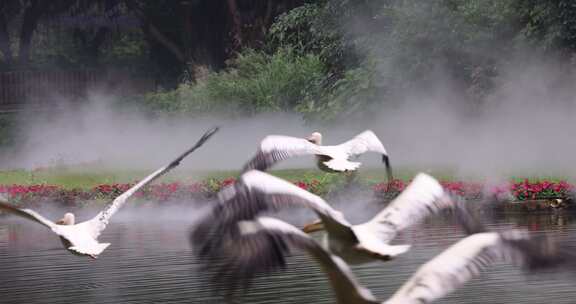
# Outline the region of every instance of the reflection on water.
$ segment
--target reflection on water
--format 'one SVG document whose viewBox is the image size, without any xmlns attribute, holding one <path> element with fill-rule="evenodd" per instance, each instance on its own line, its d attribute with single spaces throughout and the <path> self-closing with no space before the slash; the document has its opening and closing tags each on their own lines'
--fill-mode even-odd
<svg viewBox="0 0 576 304">
<path fill-rule="evenodd" d="M 57 237 L 42 226 L 23 220 L 0 216 L 0 303 L 219 303 L 224 301 L 211 293 L 208 283 L 195 270 L 196 265 L 188 240 L 188 232 L 200 211 L 191 208 L 187 210 L 157 210 L 120 212 L 103 234 L 101 240 L 113 244 L 96 260 L 75 256 L 62 249 Z M 574 303 L 576 283 L 565 275 L 552 275 L 523 277 L 518 270 L 501 263 L 439 303 Z M 414 242 L 413 250 L 393 261 L 386 263 L 377 262 L 353 267 L 360 281 L 369 287 L 378 298 L 384 300 L 396 290 L 420 265 L 439 253 L 463 235 L 450 219 L 438 218 L 401 234 L 398 243 Z M 250 292 L 242 297 L 239 302 L 246 303 L 333 303 L 332 291 L 317 266 L 303 254 L 290 257 L 288 271 L 256 280 Z M 534 231 L 553 231 L 568 236 L 569 241 L 576 242 L 575 228 L 572 216 L 567 213 L 552 213 L 525 215 L 517 213 L 494 214 L 494 219 L 490 224 L 490 229 L 501 229 L 513 227 L 524 227 Z M 301 223 L 311 218 L 310 214 L 294 213 L 283 216 Z"/>
</svg>

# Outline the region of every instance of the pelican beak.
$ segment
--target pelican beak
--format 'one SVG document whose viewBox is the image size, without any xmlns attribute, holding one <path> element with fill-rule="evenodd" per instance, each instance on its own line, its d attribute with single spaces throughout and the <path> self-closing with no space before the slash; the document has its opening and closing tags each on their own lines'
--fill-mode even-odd
<svg viewBox="0 0 576 304">
<path fill-rule="evenodd" d="M 319 220 L 312 223 L 305 225 L 302 229 L 303 232 L 308 233 L 316 232 L 317 231 L 324 230 L 324 226 L 322 222 L 322 221 Z"/>
<path fill-rule="evenodd" d="M 384 154 L 382 156 L 382 160 L 386 167 L 386 170 L 388 183 L 391 183 L 394 179 L 392 172 L 392 170 L 389 159 L 388 155 Z"/>
</svg>

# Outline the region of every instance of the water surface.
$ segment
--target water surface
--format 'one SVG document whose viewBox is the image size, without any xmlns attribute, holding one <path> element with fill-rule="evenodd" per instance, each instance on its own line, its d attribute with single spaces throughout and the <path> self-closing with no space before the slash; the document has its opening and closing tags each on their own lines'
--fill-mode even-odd
<svg viewBox="0 0 576 304">
<path fill-rule="evenodd" d="M 188 237 L 191 226 L 202 211 L 198 206 L 191 207 L 122 209 L 102 235 L 100 241 L 113 243 L 97 260 L 72 255 L 63 249 L 57 237 L 41 225 L 10 217 L 0 217 L 0 303 L 222 303 L 223 299 L 212 294 L 210 286 L 196 269 L 198 262 L 194 259 Z M 525 277 L 515 268 L 506 264 L 498 264 L 439 303 L 576 303 L 576 282 L 565 275 L 544 275 Z M 437 218 L 402 234 L 397 243 L 415 243 L 412 251 L 389 263 L 376 262 L 352 267 L 362 283 L 368 286 L 379 299 L 384 300 L 396 290 L 422 264 L 463 236 L 450 218 Z M 333 303 L 332 292 L 319 268 L 303 254 L 297 254 L 289 259 L 289 268 L 284 272 L 256 280 L 251 290 L 237 302 L 245 303 Z M 568 213 L 527 215 L 498 213 L 490 224 L 490 229 L 503 229 L 513 227 L 524 227 L 536 232 L 552 232 L 568 236 L 568 242 L 576 242 L 576 227 Z M 295 212 L 284 216 L 294 223 L 301 224 L 313 218 L 311 214 L 304 212 Z M 52 219 L 57 219 L 64 210 L 42 210 Z M 356 222 L 371 215 L 372 211 L 368 206 L 362 216 L 357 216 Z M 82 211 L 79 219 L 89 218 L 94 211 Z"/>
</svg>

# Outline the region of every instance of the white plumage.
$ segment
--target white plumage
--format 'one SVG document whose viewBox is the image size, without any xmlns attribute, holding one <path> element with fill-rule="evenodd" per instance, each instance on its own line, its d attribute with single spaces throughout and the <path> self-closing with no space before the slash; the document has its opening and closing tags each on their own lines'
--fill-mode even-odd
<svg viewBox="0 0 576 304">
<path fill-rule="evenodd" d="M 63 219 L 55 223 L 47 219 L 31 209 L 23 209 L 17 208 L 5 202 L 0 202 L 0 210 L 4 210 L 37 222 L 49 228 L 61 238 L 67 249 L 76 254 L 85 255 L 95 258 L 111 244 L 107 243 L 99 243 L 98 238 L 101 233 L 107 226 L 112 215 L 116 213 L 134 193 L 154 180 L 168 172 L 172 169 L 179 165 L 180 161 L 199 147 L 219 129 L 215 128 L 205 133 L 201 139 L 196 144 L 170 163 L 154 172 L 119 196 L 92 219 L 76 224 L 74 215 L 71 213 L 66 213 Z"/>
<path fill-rule="evenodd" d="M 511 230 L 502 232 L 487 232 L 474 234 L 461 240 L 419 268 L 410 279 L 401 286 L 384 304 L 423 304 L 430 303 L 447 295 L 463 285 L 486 268 L 498 261 L 510 262 L 534 269 L 539 267 L 543 269 L 560 266 L 566 259 L 560 256 L 557 246 L 547 238 L 532 238 L 528 232 L 523 230 Z M 239 222 L 241 237 L 277 243 L 274 248 L 281 248 L 286 251 L 293 247 L 306 251 L 319 263 L 328 277 L 336 296 L 337 302 L 341 304 L 359 304 L 378 303 L 370 291 L 359 284 L 348 265 L 338 257 L 325 250 L 307 235 L 295 227 L 278 219 L 270 218 L 259 218 L 253 221 L 245 221 Z M 245 261 L 259 262 L 258 256 L 263 246 L 258 242 L 243 243 L 249 246 L 260 245 L 250 250 L 242 250 L 238 252 L 254 254 L 256 258 L 235 260 L 227 270 L 234 271 L 238 266 L 250 270 L 255 265 L 238 265 Z M 239 279 L 248 278 L 254 274 L 250 272 L 234 278 Z"/>
<path fill-rule="evenodd" d="M 263 172 L 252 170 L 241 175 L 237 182 L 220 193 L 220 202 L 213 210 L 212 214 L 199 224 L 193 235 L 196 245 L 205 249 L 212 248 L 213 253 L 203 254 L 217 254 L 219 243 L 227 241 L 226 226 L 234 225 L 241 220 L 252 220 L 259 214 L 268 210 L 275 210 L 291 206 L 308 207 L 318 215 L 326 229 L 325 246 L 337 255 L 352 263 L 364 263 L 375 259 L 388 260 L 409 250 L 410 245 L 389 245 L 397 233 L 442 209 L 454 207 L 454 202 L 444 191 L 441 185 L 432 177 L 423 173 L 418 174 L 407 188 L 381 212 L 368 222 L 357 225 L 350 224 L 341 212 L 333 208 L 320 197 L 286 181 Z M 221 229 L 218 233 L 209 233 L 209 229 Z"/>
<path fill-rule="evenodd" d="M 254 169 L 265 171 L 279 161 L 294 157 L 308 155 L 316 155 L 317 159 L 317 165 L 321 170 L 329 172 L 338 172 L 355 171 L 362 164 L 359 162 L 355 162 L 348 160 L 352 157 L 368 152 L 375 152 L 381 154 L 387 168 L 390 180 L 392 178 L 388 155 L 386 150 L 381 142 L 375 134 L 370 130 L 366 130 L 350 140 L 339 145 L 329 146 L 325 146 L 321 145 L 321 133 L 315 132 L 307 139 L 278 135 L 271 135 L 264 138 L 261 142 L 256 155 L 244 167 L 243 172 Z"/>
</svg>

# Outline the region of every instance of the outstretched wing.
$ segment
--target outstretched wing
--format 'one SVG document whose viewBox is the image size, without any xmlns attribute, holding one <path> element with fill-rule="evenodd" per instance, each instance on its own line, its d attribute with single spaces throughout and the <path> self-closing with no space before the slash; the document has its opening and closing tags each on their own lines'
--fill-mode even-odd
<svg viewBox="0 0 576 304">
<path fill-rule="evenodd" d="M 322 219 L 333 222 L 337 225 L 348 227 L 350 226 L 349 222 L 343 217 L 342 213 L 334 209 L 321 198 L 289 182 L 261 171 L 251 170 L 241 175 L 236 183 L 220 191 L 218 195 L 219 199 L 219 203 L 213 208 L 212 213 L 206 221 L 213 223 L 217 221 L 222 224 L 229 223 L 236 224 L 237 221 L 244 220 L 251 220 L 261 213 L 268 211 L 276 211 L 284 208 L 293 207 L 305 207 L 310 209 L 317 213 Z"/>
<path fill-rule="evenodd" d="M 368 152 L 374 152 L 379 153 L 385 155 L 389 155 L 381 142 L 375 134 L 370 130 L 366 130 L 353 138 L 339 145 L 338 146 L 348 153 L 349 156 L 354 156 L 362 154 Z"/>
<path fill-rule="evenodd" d="M 541 269 L 558 266 L 558 262 L 565 261 L 556 254 L 558 251 L 551 247 L 549 240 L 540 238 L 532 238 L 527 231 L 515 230 L 510 230 L 500 233 L 492 232 L 475 234 L 461 240 L 424 265 L 389 299 L 389 303 L 430 303 L 450 293 L 461 286 L 491 265 L 499 261 L 505 261 L 526 266 L 530 269 Z"/>
<path fill-rule="evenodd" d="M 218 131 L 218 128 L 213 128 L 206 132 L 197 143 L 168 164 L 168 165 L 161 168 L 154 172 L 138 183 L 123 193 L 115 199 L 102 211 L 92 219 L 83 223 L 78 224 L 81 225 L 87 225 L 89 230 L 92 231 L 93 238 L 97 238 L 100 235 L 101 231 L 105 229 L 112 215 L 117 212 L 118 209 L 122 207 L 127 200 L 136 192 L 156 179 L 178 166 L 183 159 L 205 143 L 212 135 Z"/>
<path fill-rule="evenodd" d="M 244 172 L 254 169 L 264 171 L 271 167 L 276 163 L 283 160 L 294 157 L 308 155 L 322 154 L 322 151 L 319 146 L 310 142 L 305 139 L 301 138 L 278 135 L 271 135 L 266 137 L 261 141 L 260 146 L 255 156 L 246 164 L 242 170 Z"/>
<path fill-rule="evenodd" d="M 19 216 L 39 223 L 51 229 L 53 229 L 56 225 L 56 224 L 30 209 L 21 209 L 13 206 L 7 202 L 0 201 L 0 210 L 12 213 Z"/>
<path fill-rule="evenodd" d="M 424 218 L 445 208 L 451 208 L 454 204 L 437 180 L 427 174 L 419 173 L 400 195 L 391 202 L 387 207 L 368 222 L 354 226 L 354 230 L 359 237 L 363 235 L 372 235 L 376 234 L 378 238 L 385 242 L 391 241 L 396 235 L 400 231 L 419 222 Z"/>
<path fill-rule="evenodd" d="M 325 272 L 336 294 L 338 303 L 377 303 L 370 291 L 359 284 L 346 263 L 342 260 L 326 251 L 314 240 L 294 226 L 274 218 L 263 217 L 252 221 L 242 221 L 238 223 L 238 238 L 233 247 L 222 256 L 221 263 L 210 265 L 218 268 L 212 272 L 217 283 L 232 292 L 243 283 L 245 288 L 250 281 L 255 275 L 268 273 L 282 269 L 285 265 L 285 257 L 289 252 L 291 248 L 295 248 L 306 251 L 318 262 Z"/>
<path fill-rule="evenodd" d="M 275 210 L 289 206 L 297 206 L 310 208 L 322 217 L 326 217 L 333 218 L 337 221 L 344 220 L 339 212 L 333 208 L 320 197 L 278 177 L 257 170 L 253 170 L 241 175 L 240 182 L 236 186 L 236 199 L 245 200 L 241 203 L 230 207 L 236 207 L 243 210 L 250 209 L 257 211 L 261 208 L 267 208 Z M 342 225 L 350 225 L 346 222 L 342 221 Z"/>
<path fill-rule="evenodd" d="M 335 210 L 321 198 L 293 184 L 263 172 L 254 170 L 242 174 L 235 184 L 222 190 L 219 194 L 220 202 L 213 208 L 211 213 L 197 224 L 192 234 L 192 240 L 201 256 L 208 256 L 218 251 L 221 244 L 227 242 L 224 240 L 234 237 L 230 235 L 238 221 L 245 220 L 252 220 L 260 214 L 267 211 L 276 211 L 283 208 L 292 207 L 307 207 L 317 213 L 327 227 L 328 232 L 335 237 L 356 240 L 350 224 L 339 211 Z"/>
<path fill-rule="evenodd" d="M 392 169 L 390 164 L 389 155 L 382 143 L 374 133 L 370 130 L 366 130 L 356 136 L 350 140 L 343 143 L 335 147 L 341 148 L 349 156 L 347 157 L 356 156 L 368 152 L 374 152 L 382 154 L 382 160 L 385 165 L 387 172 L 387 178 L 390 183 L 393 179 Z"/>
</svg>

